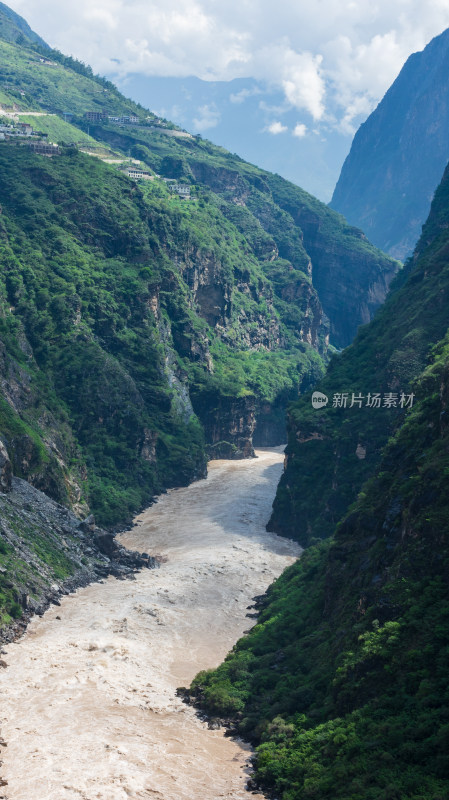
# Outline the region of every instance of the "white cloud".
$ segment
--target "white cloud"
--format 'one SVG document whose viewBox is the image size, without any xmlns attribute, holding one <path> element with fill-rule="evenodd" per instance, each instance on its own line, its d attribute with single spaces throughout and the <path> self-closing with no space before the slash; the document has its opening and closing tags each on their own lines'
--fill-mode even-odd
<svg viewBox="0 0 449 800">
<path fill-rule="evenodd" d="M 293 131 L 293 136 L 300 138 L 304 138 L 306 135 L 307 131 L 307 127 L 306 125 L 302 123 L 297 123 Z"/>
<path fill-rule="evenodd" d="M 291 51 L 286 56 L 285 76 L 282 83 L 286 98 L 292 106 L 298 109 L 308 111 L 316 121 L 323 117 L 325 109 L 324 101 L 325 97 L 325 82 L 320 70 L 322 59 L 321 55 L 314 56 L 310 53 L 297 54 Z"/>
<path fill-rule="evenodd" d="M 244 89 L 237 93 L 231 93 L 230 97 L 229 98 L 231 103 L 236 104 L 242 104 L 249 97 L 251 93 L 249 90 Z"/>
<path fill-rule="evenodd" d="M 263 130 L 265 130 L 271 134 L 276 135 L 286 132 L 288 130 L 287 126 L 283 125 L 280 121 L 274 121 Z"/>
<path fill-rule="evenodd" d="M 275 105 L 268 103 L 264 100 L 261 100 L 258 105 L 259 109 L 266 113 L 268 115 L 281 115 L 286 113 L 290 109 L 289 104 L 284 101 L 282 104 Z"/>
<path fill-rule="evenodd" d="M 217 126 L 221 117 L 221 113 L 214 104 L 210 105 L 203 105 L 197 109 L 199 116 L 193 119 L 194 129 L 197 132 L 205 131 Z"/>
<path fill-rule="evenodd" d="M 252 96 L 257 95 L 261 93 L 261 89 L 257 87 L 253 87 L 250 89 L 243 89 L 236 93 L 231 93 L 229 99 L 231 103 L 236 104 L 241 104 L 247 99 Z"/>
<path fill-rule="evenodd" d="M 269 0 L 231 0 L 219 4 L 214 0 L 125 0 L 12 0 L 7 4 L 24 16 L 36 31 L 52 45 L 89 63 L 100 73 L 125 75 L 131 73 L 164 76 L 195 76 L 208 80 L 230 80 L 236 78 L 253 78 L 283 91 L 286 106 L 307 113 L 313 121 L 350 133 L 356 123 L 373 108 L 394 79 L 409 54 L 424 47 L 429 40 L 449 26 L 449 0 L 331 0 L 279 0 L 275 5 Z M 198 121 L 212 128 L 214 116 L 199 111 Z M 239 93 L 230 97 L 231 102 L 240 103 L 246 98 Z"/>
</svg>

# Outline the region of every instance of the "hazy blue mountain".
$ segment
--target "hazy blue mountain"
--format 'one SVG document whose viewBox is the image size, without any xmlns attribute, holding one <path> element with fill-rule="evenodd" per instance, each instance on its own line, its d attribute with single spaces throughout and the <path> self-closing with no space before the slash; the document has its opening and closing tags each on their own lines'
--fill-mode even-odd
<svg viewBox="0 0 449 800">
<path fill-rule="evenodd" d="M 329 201 L 342 164 L 350 148 L 350 137 L 321 124 L 319 132 L 314 132 L 315 124 L 307 113 L 302 113 L 286 105 L 282 92 L 269 89 L 263 83 L 250 78 L 210 82 L 193 77 L 183 78 L 153 77 L 134 74 L 122 78 L 110 74 L 111 80 L 129 97 L 191 132 L 200 134 L 240 156 L 301 186 L 325 202 Z M 287 130 L 275 136 L 267 129 L 275 121 L 279 121 Z M 306 135 L 301 138 L 292 134 L 298 124 L 304 124 L 307 129 Z"/>
<path fill-rule="evenodd" d="M 430 208 L 432 197 L 449 157 L 449 29 L 430 42 L 423 51 L 410 56 L 397 78 L 379 105 L 357 132 L 349 154 L 345 162 L 330 205 L 345 215 L 349 222 L 362 228 L 373 243 L 398 258 L 404 258 L 412 252 Z"/>
</svg>

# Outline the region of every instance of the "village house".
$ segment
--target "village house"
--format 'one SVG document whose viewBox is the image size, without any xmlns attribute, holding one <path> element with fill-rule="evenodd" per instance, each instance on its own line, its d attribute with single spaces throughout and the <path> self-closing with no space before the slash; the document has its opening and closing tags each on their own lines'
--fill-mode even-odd
<svg viewBox="0 0 449 800">
<path fill-rule="evenodd" d="M 18 122 L 16 126 L 17 131 L 21 134 L 25 136 L 31 136 L 33 133 L 33 128 L 30 124 L 26 123 L 22 123 Z"/>
<path fill-rule="evenodd" d="M 124 170 L 124 174 L 133 179 L 136 180 L 142 179 L 147 180 L 151 180 L 155 177 L 149 173 L 134 167 L 129 167 Z"/>
<path fill-rule="evenodd" d="M 19 138 L 25 138 L 41 136 L 46 138 L 47 134 L 40 134 L 34 131 L 33 127 L 27 123 L 15 123 L 12 125 L 0 124 L 0 133 L 2 134 L 1 139 L 4 140 Z"/>
<path fill-rule="evenodd" d="M 189 185 L 181 184 L 174 184 L 169 187 L 182 198 L 186 198 L 184 199 L 190 198 L 190 196 L 191 190 Z"/>
<path fill-rule="evenodd" d="M 108 120 L 114 124 L 126 125 L 131 124 L 139 124 L 139 118 L 134 115 L 127 116 L 129 115 L 125 115 L 123 116 L 108 116 Z"/>
<path fill-rule="evenodd" d="M 55 155 L 59 155 L 61 152 L 59 145 L 49 143 L 41 142 L 29 142 L 28 145 L 31 151 L 37 154 L 51 157 Z"/>
<path fill-rule="evenodd" d="M 84 117 L 88 122 L 99 123 L 103 122 L 107 119 L 107 115 L 103 112 L 93 111 L 88 111 L 90 112 L 85 112 Z"/>
</svg>

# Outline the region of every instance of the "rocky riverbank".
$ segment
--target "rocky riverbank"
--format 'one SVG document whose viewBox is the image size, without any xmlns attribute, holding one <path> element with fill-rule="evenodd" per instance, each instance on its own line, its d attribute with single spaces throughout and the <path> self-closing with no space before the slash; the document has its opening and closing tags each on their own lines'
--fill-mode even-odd
<svg viewBox="0 0 449 800">
<path fill-rule="evenodd" d="M 93 515 L 83 521 L 25 481 L 13 476 L 8 493 L 0 493 L 0 590 L 6 600 L 6 610 L 0 630 L 0 644 L 13 641 L 22 635 L 33 615 L 42 616 L 51 604 L 59 605 L 62 597 L 82 587 L 111 575 L 118 578 L 133 578 L 136 570 L 157 565 L 155 559 L 145 554 L 130 551 L 116 541 L 114 534 L 97 527 Z"/>
<path fill-rule="evenodd" d="M 34 616 L 41 617 L 51 605 L 60 607 L 62 598 L 94 582 L 101 582 L 110 575 L 120 579 L 134 579 L 137 570 L 156 567 L 158 562 L 149 555 L 129 550 L 117 542 L 114 535 L 96 526 L 93 515 L 83 521 L 25 481 L 8 475 L 0 495 L 0 555 L 4 557 L 0 563 L 0 588 L 4 594 L 12 598 L 11 609 L 13 616 L 5 615 L 0 631 L 0 669 L 6 669 L 7 663 L 2 659 L 6 652 L 2 646 L 17 640 L 24 634 L 30 621 Z M 0 735 L 0 755 L 7 744 Z M 8 784 L 0 775 L 0 791 Z M 0 794 L 0 800 L 7 796 Z M 65 570 L 70 573 L 64 577 Z"/>
<path fill-rule="evenodd" d="M 137 526 L 120 537 L 120 545 L 152 554 L 161 561 L 159 570 L 141 570 L 132 582 L 109 578 L 59 600 L 62 604 L 33 619 L 25 636 L 5 648 L 8 670 L 0 670 L 0 724 L 8 746 L 4 751 L 2 774 L 8 782 L 8 800 L 130 800 L 216 800 L 245 800 L 251 750 L 241 742 L 225 737 L 223 729 L 211 729 L 176 695 L 177 687 L 188 685 L 199 670 L 217 665 L 244 631 L 253 625 L 248 606 L 299 553 L 298 545 L 264 530 L 274 492 L 282 469 L 283 453 L 279 450 L 259 451 L 257 459 L 211 462 L 208 479 L 169 492 L 136 520 Z"/>
</svg>

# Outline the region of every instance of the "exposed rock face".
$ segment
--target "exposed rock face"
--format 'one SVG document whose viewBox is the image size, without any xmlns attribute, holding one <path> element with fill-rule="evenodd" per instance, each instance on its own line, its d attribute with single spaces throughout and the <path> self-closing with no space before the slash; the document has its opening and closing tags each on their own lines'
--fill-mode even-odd
<svg viewBox="0 0 449 800">
<path fill-rule="evenodd" d="M 310 276 L 312 280 L 309 286 L 311 293 L 306 316 L 312 322 L 309 331 L 305 325 L 305 341 L 316 341 L 316 331 L 330 320 L 332 343 L 339 347 L 347 346 L 356 334 L 358 327 L 371 319 L 375 310 L 384 300 L 391 280 L 398 268 L 398 264 L 385 257 L 368 243 L 362 231 L 349 226 L 329 209 L 302 190 L 273 175 L 248 176 L 245 180 L 236 170 L 216 167 L 193 160 L 190 165 L 196 179 L 227 200 L 249 211 L 259 221 L 264 237 L 254 237 L 254 229 L 249 233 L 249 223 L 243 212 L 225 212 L 247 235 L 251 235 L 269 262 L 278 256 L 289 261 L 293 268 Z M 269 267 L 265 273 L 270 276 Z"/>
<path fill-rule="evenodd" d="M 222 267 L 213 253 L 201 253 L 197 250 L 185 253 L 183 262 L 179 264 L 182 274 L 193 295 L 193 300 L 197 304 L 200 314 L 212 328 L 218 324 L 225 326 L 231 314 L 231 287 L 224 279 Z"/>
<path fill-rule="evenodd" d="M 193 161 L 190 166 L 195 179 L 196 180 L 209 186 L 213 191 L 220 192 L 224 190 L 231 192 L 234 199 L 243 202 L 249 194 L 249 188 L 246 182 L 241 175 L 235 170 L 222 167 L 215 167 L 200 161 Z"/>
<path fill-rule="evenodd" d="M 18 620 L 0 629 L 0 641 L 9 641 L 21 633 L 33 613 L 41 614 L 50 603 L 59 604 L 58 597 L 71 591 L 78 587 L 111 574 L 119 578 L 131 577 L 137 569 L 155 566 L 155 560 L 127 550 L 116 542 L 113 534 L 96 526 L 92 514 L 82 522 L 66 508 L 55 502 L 24 480 L 12 478 L 9 493 L 0 493 L 0 555 L 8 554 L 7 568 L 0 568 L 0 590 L 3 594 L 2 609 Z"/>
<path fill-rule="evenodd" d="M 312 283 L 323 310 L 330 323 L 330 341 L 339 348 L 350 344 L 357 332 L 359 326 L 368 322 L 385 299 L 390 282 L 398 270 L 399 264 L 383 256 L 370 245 L 361 230 L 348 226 L 341 227 L 342 219 L 335 219 L 330 211 L 328 217 L 321 207 L 310 202 L 310 198 L 304 191 L 296 196 L 287 198 L 277 194 L 278 189 L 275 185 L 274 196 L 302 233 L 303 245 L 308 257 Z"/>
<path fill-rule="evenodd" d="M 156 447 L 159 434 L 150 430 L 146 428 L 144 430 L 144 437 L 141 446 L 140 454 L 143 459 L 151 463 L 156 463 Z"/>
<path fill-rule="evenodd" d="M 256 426 L 253 434 L 252 441 L 254 447 L 275 447 L 286 443 L 287 439 L 285 405 L 281 402 L 271 404 L 267 403 L 261 404 L 258 410 L 256 418 Z"/>
<path fill-rule="evenodd" d="M 68 464 L 76 449 L 72 434 L 67 424 L 57 421 L 49 409 L 40 407 L 39 389 L 32 381 L 30 374 L 14 356 L 7 352 L 4 344 L 0 342 L 0 377 L 1 395 L 14 414 L 26 417 L 36 407 L 40 409 L 39 418 L 39 427 L 43 434 L 42 446 L 47 450 L 47 456 L 44 460 L 36 437 L 32 437 L 30 429 L 17 423 L 10 425 L 3 423 L 2 432 L 12 473 L 25 479 L 60 503 L 71 503 L 81 514 L 87 507 L 83 501 L 82 475 L 69 468 Z M 35 365 L 32 349 L 23 331 L 19 329 L 17 340 L 20 350 L 26 358 L 29 364 Z"/>
<path fill-rule="evenodd" d="M 197 249 L 184 251 L 182 262 L 178 258 L 176 262 L 191 292 L 190 304 L 221 338 L 232 346 L 239 346 L 244 348 L 274 350 L 282 346 L 283 341 L 280 330 L 280 323 L 275 312 L 272 289 L 267 283 L 255 282 L 247 269 L 243 269 L 231 277 L 214 253 L 201 252 Z M 176 343 L 185 355 L 201 357 L 204 353 L 198 342 L 198 336 L 188 324 L 185 333 L 178 336 Z M 322 324 L 322 311 L 312 287 L 310 287 L 311 304 L 303 303 L 310 316 L 310 327 L 314 329 L 314 344 L 318 346 L 317 334 Z M 253 302 L 247 308 L 241 303 L 241 296 Z M 261 314 L 260 305 L 264 301 L 268 310 Z M 293 302 L 293 297 L 285 297 L 286 302 Z M 303 341 L 308 341 L 306 333 Z M 236 340 L 236 321 L 238 336 Z"/>
<path fill-rule="evenodd" d="M 321 239 L 319 218 L 306 209 L 297 209 L 296 218 L 304 233 L 304 240 L 313 265 L 313 282 L 324 311 L 331 322 L 330 339 L 336 346 L 343 347 L 352 341 L 360 324 L 366 324 L 371 320 L 376 310 L 384 301 L 391 281 L 398 269 L 398 263 L 392 262 L 375 263 L 370 252 L 353 254 L 344 240 L 335 239 L 328 247 L 324 247 Z M 359 230 L 354 232 L 359 235 L 363 236 Z"/>
<path fill-rule="evenodd" d="M 3 443 L 0 440 L 0 491 L 6 493 L 11 490 L 12 468 L 8 453 Z"/>
<path fill-rule="evenodd" d="M 315 387 L 330 399 L 326 407 L 314 409 L 309 393 L 288 408 L 288 441 L 285 471 L 280 481 L 274 503 L 270 529 L 306 544 L 313 539 L 330 536 L 367 479 L 375 472 L 388 438 L 405 422 L 410 406 L 400 404 L 401 393 L 419 399 L 426 388 L 415 380 L 432 357 L 432 347 L 444 338 L 448 330 L 449 274 L 447 264 L 449 217 L 449 167 L 435 195 L 430 214 L 413 257 L 404 268 L 384 305 L 368 326 L 360 331 L 353 344 L 332 360 L 324 377 Z M 368 399 L 374 393 L 379 393 L 380 405 L 370 405 Z M 345 394 L 347 399 L 346 405 L 333 404 L 335 397 Z M 390 396 L 394 399 L 391 407 L 384 400 Z M 351 404 L 352 394 L 362 400 Z"/>
<path fill-rule="evenodd" d="M 349 222 L 363 229 L 372 242 L 395 257 L 403 259 L 412 252 L 430 208 L 431 200 L 449 158 L 449 141 L 447 135 L 449 124 L 449 85 L 447 79 L 449 68 L 449 29 L 433 39 L 423 51 L 410 56 L 397 78 L 379 105 L 357 132 L 349 154 L 345 162 L 331 202 L 332 207 L 346 216 Z"/>
<path fill-rule="evenodd" d="M 218 458 L 235 459 L 252 457 L 254 453 L 252 438 L 256 423 L 256 402 L 253 396 L 238 399 L 231 397 L 208 395 L 193 403 L 196 412 L 203 422 L 208 447 L 209 457 L 214 459 Z"/>
</svg>

